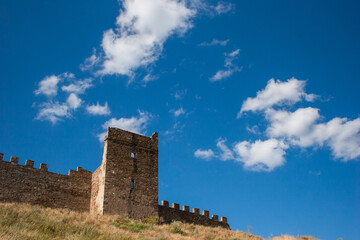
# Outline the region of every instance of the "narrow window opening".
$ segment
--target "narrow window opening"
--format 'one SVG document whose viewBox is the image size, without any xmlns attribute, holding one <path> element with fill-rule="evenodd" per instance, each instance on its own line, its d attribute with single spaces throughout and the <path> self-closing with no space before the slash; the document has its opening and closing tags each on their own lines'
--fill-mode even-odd
<svg viewBox="0 0 360 240">
<path fill-rule="evenodd" d="M 135 158 L 135 153 L 131 153 L 131 158 Z"/>
<path fill-rule="evenodd" d="M 134 180 L 132 178 L 131 183 L 131 190 L 135 189 L 134 188 Z"/>
</svg>

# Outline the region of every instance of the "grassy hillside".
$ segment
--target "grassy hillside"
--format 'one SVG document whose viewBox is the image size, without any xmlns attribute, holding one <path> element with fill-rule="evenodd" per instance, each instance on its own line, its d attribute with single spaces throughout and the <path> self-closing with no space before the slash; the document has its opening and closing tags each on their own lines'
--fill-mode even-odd
<svg viewBox="0 0 360 240">
<path fill-rule="evenodd" d="M 240 240 L 262 240 L 263 238 L 239 231 L 232 231 L 221 228 L 213 228 L 175 222 L 169 225 L 156 225 L 157 219 L 148 219 L 142 222 L 123 218 L 116 216 L 101 216 L 93 217 L 86 213 L 79 213 L 62 209 L 52 209 L 35 206 L 31 206 L 27 204 L 0 204 L 0 240 L 18 240 L 32 239 L 36 240 L 49 239 L 66 239 L 70 240 L 91 239 L 127 240 L 134 239 L 196 239 L 213 240 L 217 239 Z M 311 240 L 315 238 L 307 237 L 296 238 L 289 236 L 273 237 L 272 240 L 293 240 L 297 239 L 306 240 Z"/>
</svg>

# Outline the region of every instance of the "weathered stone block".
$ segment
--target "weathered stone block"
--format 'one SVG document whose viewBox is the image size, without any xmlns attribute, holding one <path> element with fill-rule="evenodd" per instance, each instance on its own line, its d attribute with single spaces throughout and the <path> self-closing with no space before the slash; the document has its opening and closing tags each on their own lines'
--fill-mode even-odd
<svg viewBox="0 0 360 240">
<path fill-rule="evenodd" d="M 180 209 L 180 205 L 177 203 L 173 203 L 172 206 L 173 209 L 175 209 L 179 210 Z"/>
<path fill-rule="evenodd" d="M 193 213 L 195 214 L 199 214 L 197 215 L 201 214 L 198 212 L 200 212 L 198 208 L 193 208 Z"/>
<path fill-rule="evenodd" d="M 223 223 L 227 223 L 227 218 L 225 217 L 221 217 L 221 222 Z"/>
<path fill-rule="evenodd" d="M 19 163 L 19 157 L 13 156 L 11 156 L 10 161 L 10 163 L 17 164 Z"/>
<path fill-rule="evenodd" d="M 205 210 L 203 210 L 202 213 L 203 216 L 209 217 L 209 211 Z"/>
<path fill-rule="evenodd" d="M 165 200 L 164 199 L 161 203 L 161 205 L 165 207 L 169 207 L 169 202 Z"/>
<path fill-rule="evenodd" d="M 26 160 L 25 165 L 25 166 L 33 168 L 34 164 L 34 161 L 30 160 Z"/>
<path fill-rule="evenodd" d="M 182 208 L 183 211 L 189 212 L 189 208 L 190 210 L 189 206 L 185 206 L 185 204 Z"/>
<path fill-rule="evenodd" d="M 48 170 L 48 164 L 41 163 L 40 166 L 40 170 L 45 171 L 47 172 Z"/>
</svg>

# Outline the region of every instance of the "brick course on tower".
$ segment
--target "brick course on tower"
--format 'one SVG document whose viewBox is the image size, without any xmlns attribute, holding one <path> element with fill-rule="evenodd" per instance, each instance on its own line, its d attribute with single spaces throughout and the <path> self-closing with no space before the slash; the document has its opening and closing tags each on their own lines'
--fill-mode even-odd
<svg viewBox="0 0 360 240">
<path fill-rule="evenodd" d="M 209 211 L 203 210 L 202 215 L 197 207 L 190 211 L 190 206 L 183 206 L 181 210 L 179 204 L 175 203 L 170 207 L 169 202 L 164 201 L 158 206 L 158 133 L 153 133 L 151 138 L 116 128 L 108 128 L 105 138 L 102 164 L 92 173 L 79 167 L 75 170 L 70 170 L 68 175 L 64 175 L 48 172 L 48 165 L 41 163 L 40 169 L 34 168 L 34 161 L 27 159 L 24 166 L 18 164 L 20 158 L 11 156 L 10 162 L 3 161 L 4 154 L 0 153 L 0 202 L 18 202 L 34 204 L 55 208 L 67 208 L 72 210 L 101 215 L 108 214 L 137 219 L 143 219 L 154 216 L 158 217 L 160 223 L 170 223 L 174 221 L 179 221 L 209 226 L 219 226 L 230 228 L 225 217 L 221 217 L 220 222 L 216 214 L 209 218 Z"/>
</svg>

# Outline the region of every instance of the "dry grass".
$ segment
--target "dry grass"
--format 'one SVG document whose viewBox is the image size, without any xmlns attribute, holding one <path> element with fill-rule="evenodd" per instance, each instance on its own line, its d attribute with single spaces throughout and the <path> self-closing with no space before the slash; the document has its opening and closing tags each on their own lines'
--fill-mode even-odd
<svg viewBox="0 0 360 240">
<path fill-rule="evenodd" d="M 51 209 L 38 206 L 31 206 L 27 204 L 6 204 L 2 203 L 0 206 L 0 240 L 36 240 L 55 239 L 78 240 L 102 239 L 111 240 L 147 239 L 162 240 L 198 239 L 207 240 L 218 240 L 222 239 L 231 240 L 263 240 L 263 238 L 250 234 L 239 231 L 233 231 L 221 228 L 214 228 L 176 222 L 169 225 L 157 225 L 157 218 L 151 218 L 141 221 L 128 219 L 117 216 L 92 216 L 87 213 L 79 213 L 63 209 Z M 270 240 L 314 240 L 314 238 L 308 237 L 297 238 L 285 235 L 280 237 L 275 237 Z"/>
</svg>

